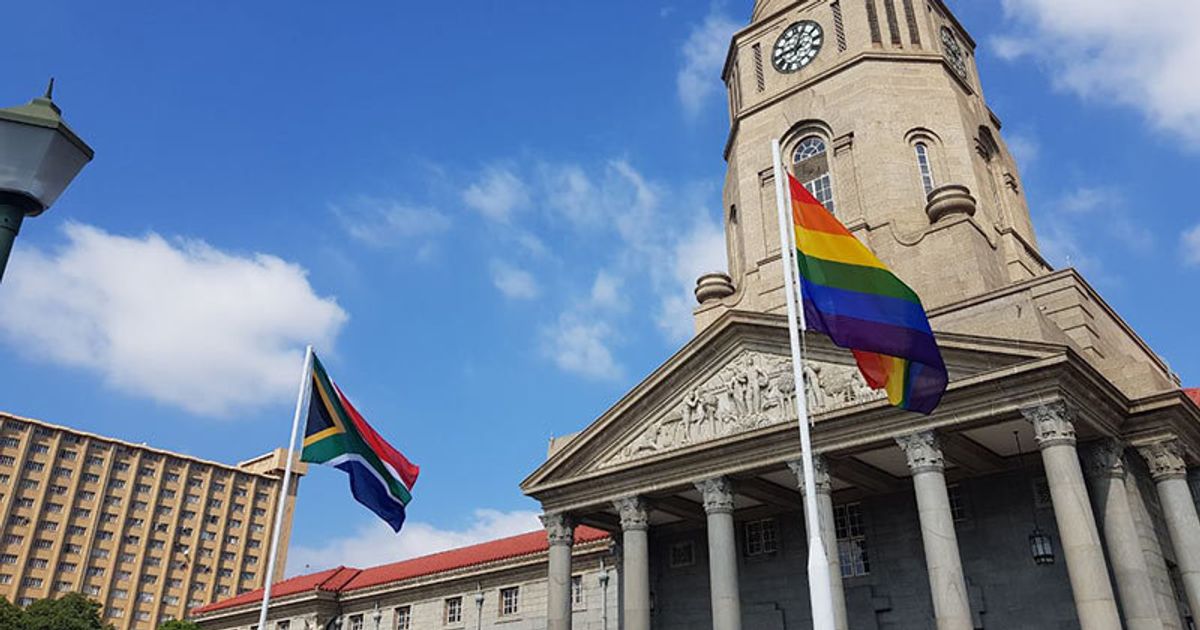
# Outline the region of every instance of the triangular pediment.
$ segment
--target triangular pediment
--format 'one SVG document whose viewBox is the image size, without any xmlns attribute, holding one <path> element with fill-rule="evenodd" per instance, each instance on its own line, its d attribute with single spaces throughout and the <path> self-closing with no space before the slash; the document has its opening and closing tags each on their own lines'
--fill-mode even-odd
<svg viewBox="0 0 1200 630">
<path fill-rule="evenodd" d="M 592 424 L 578 434 L 554 440 L 547 461 L 521 485 L 526 492 L 572 479 L 671 457 L 742 439 L 776 426 L 796 422 L 794 398 L 796 390 L 784 318 L 772 315 L 731 312 L 679 351 Z M 877 406 L 885 395 L 866 386 L 849 352 L 833 346 L 824 336 L 814 335 L 805 339 L 804 394 L 811 417 L 850 413 L 857 407 Z M 952 381 L 1046 356 L 1055 349 L 974 337 L 938 335 Z"/>
</svg>

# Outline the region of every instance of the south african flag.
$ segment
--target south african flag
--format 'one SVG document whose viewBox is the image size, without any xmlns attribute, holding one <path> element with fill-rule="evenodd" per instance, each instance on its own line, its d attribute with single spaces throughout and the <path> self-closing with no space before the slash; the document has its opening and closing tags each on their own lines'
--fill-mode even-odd
<svg viewBox="0 0 1200 630">
<path fill-rule="evenodd" d="M 350 477 L 351 490 L 356 500 L 366 506 L 398 532 L 405 519 L 405 509 L 411 498 L 411 490 L 419 474 L 419 469 L 381 437 L 362 417 L 328 375 L 314 355 L 310 381 L 310 398 L 301 461 L 329 465 L 345 471 Z"/>
</svg>

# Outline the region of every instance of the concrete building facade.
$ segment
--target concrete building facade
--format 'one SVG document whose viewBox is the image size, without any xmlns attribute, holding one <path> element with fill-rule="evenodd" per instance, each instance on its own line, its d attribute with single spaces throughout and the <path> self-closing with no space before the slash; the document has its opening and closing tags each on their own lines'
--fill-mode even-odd
<svg viewBox="0 0 1200 630">
<path fill-rule="evenodd" d="M 169 619 L 182 619 L 189 609 L 260 587 L 264 581 L 272 524 L 281 496 L 285 454 L 281 449 L 234 467 L 17 416 L 0 414 L 0 595 L 20 605 L 77 591 L 100 603 L 105 620 L 121 630 L 150 630 Z M 296 489 L 305 467 L 297 467 L 286 501 L 281 546 L 286 551 Z"/>
<path fill-rule="evenodd" d="M 1187 630 L 1200 613 L 1200 523 L 1196 504 L 1200 458 L 1200 406 L 1161 359 L 1074 269 L 1053 270 L 1040 253 L 1016 163 L 1004 143 L 1000 119 L 988 108 L 974 61 L 974 42 L 942 0 L 756 0 L 749 26 L 734 34 L 724 70 L 731 114 L 723 213 L 730 269 L 698 279 L 694 338 L 581 432 L 553 440 L 546 460 L 520 486 L 544 509 L 547 547 L 542 571 L 529 578 L 545 596 L 544 629 L 583 628 L 572 610 L 572 580 L 580 571 L 579 526 L 611 534 L 619 598 L 617 629 L 776 630 L 810 628 L 805 521 L 820 529 L 832 570 L 837 629 Z M 782 143 L 786 166 L 860 239 L 922 297 L 948 368 L 951 382 L 939 408 L 928 417 L 898 410 L 865 384 L 850 354 L 819 335 L 807 335 L 803 388 L 792 378 L 771 148 L 772 139 Z M 794 400 L 806 396 L 817 463 L 817 515 L 804 516 Z M 204 628 L 247 630 L 251 622 L 201 615 Z M 421 628 L 473 627 L 445 620 Z"/>
</svg>

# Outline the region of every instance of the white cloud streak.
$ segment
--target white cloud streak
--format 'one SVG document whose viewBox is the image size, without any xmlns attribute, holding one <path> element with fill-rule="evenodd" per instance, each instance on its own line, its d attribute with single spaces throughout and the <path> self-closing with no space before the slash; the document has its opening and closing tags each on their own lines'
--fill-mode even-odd
<svg viewBox="0 0 1200 630">
<path fill-rule="evenodd" d="M 492 280 L 495 287 L 507 298 L 514 300 L 529 300 L 537 298 L 540 293 L 539 285 L 533 275 L 504 261 L 496 260 L 491 263 Z"/>
<path fill-rule="evenodd" d="M 236 411 L 289 399 L 293 392 L 304 345 L 310 342 L 329 352 L 347 315 L 334 299 L 316 295 L 301 267 L 267 254 L 238 255 L 223 252 L 199 240 L 168 240 L 154 233 L 141 237 L 117 236 L 87 225 L 72 223 L 65 225 L 66 244 L 54 252 L 24 248 L 15 258 L 0 290 L 0 335 L 9 346 L 31 358 L 79 368 L 100 376 L 109 387 L 133 396 L 145 397 L 201 415 L 227 416 Z"/>
<path fill-rule="evenodd" d="M 610 346 L 616 339 L 613 327 L 602 318 L 585 319 L 581 313 L 570 311 L 561 314 L 558 320 L 542 330 L 542 351 L 563 371 L 595 380 L 617 380 L 625 373 L 614 357 Z"/>
<path fill-rule="evenodd" d="M 1185 264 L 1193 266 L 1200 266 L 1200 222 L 1189 230 L 1185 231 L 1181 236 L 1182 253 Z"/>
<path fill-rule="evenodd" d="M 1140 2 L 1097 2 L 1093 0 L 1003 0 L 1006 13 L 1017 25 L 1013 32 L 992 39 L 992 50 L 1001 58 L 1013 60 L 1032 55 L 1053 72 L 1057 85 L 1092 101 L 1115 102 L 1141 111 L 1154 128 L 1180 136 L 1192 149 L 1200 149 L 1200 82 L 1195 79 L 1200 63 L 1200 37 L 1195 36 L 1200 20 L 1200 3 L 1188 0 L 1144 0 Z"/>
<path fill-rule="evenodd" d="M 363 569 L 534 531 L 541 529 L 537 513 L 529 511 L 505 512 L 487 509 L 475 510 L 473 521 L 462 529 L 443 529 L 417 520 L 406 523 L 401 533 L 397 534 L 381 521 L 374 519 L 358 527 L 350 536 L 332 539 L 320 546 L 296 546 L 291 549 L 288 555 L 286 574 L 292 576 L 320 571 L 339 566 L 346 566 Z"/>
<path fill-rule="evenodd" d="M 511 219 L 514 212 L 529 204 L 529 198 L 524 181 L 510 170 L 499 167 L 491 167 L 486 169 L 480 182 L 472 185 L 463 193 L 463 202 L 489 220 L 506 223 Z"/>
<path fill-rule="evenodd" d="M 684 62 L 676 77 L 678 95 L 685 114 L 693 119 L 705 109 L 713 95 L 723 89 L 720 74 L 733 34 L 741 25 L 720 12 L 714 7 L 701 23 L 694 26 L 682 47 L 681 52 Z"/>
<path fill-rule="evenodd" d="M 451 225 L 450 218 L 436 209 L 424 206 L 407 204 L 391 199 L 363 196 L 350 202 L 331 205 L 332 209 L 344 230 L 353 238 L 366 245 L 377 248 L 405 246 L 429 247 L 432 238 L 446 231 Z"/>
</svg>

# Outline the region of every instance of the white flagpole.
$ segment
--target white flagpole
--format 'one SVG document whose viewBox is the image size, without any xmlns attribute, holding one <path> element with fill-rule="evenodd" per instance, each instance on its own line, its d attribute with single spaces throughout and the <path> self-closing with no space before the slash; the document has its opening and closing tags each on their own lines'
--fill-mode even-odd
<svg viewBox="0 0 1200 630">
<path fill-rule="evenodd" d="M 301 419 L 309 405 L 311 393 L 311 377 L 314 359 L 313 347 L 309 345 L 306 349 L 303 371 L 288 445 L 284 476 L 274 524 L 262 602 L 257 629 L 268 630 L 266 625 L 273 580 L 276 564 L 283 519 L 292 473 L 295 445 Z"/>
<path fill-rule="evenodd" d="M 781 248 L 781 258 L 788 315 L 788 325 L 795 385 L 795 402 L 801 441 L 805 496 L 806 528 L 809 535 L 808 560 L 808 578 L 814 630 L 834 630 L 833 599 L 828 560 L 821 537 L 807 404 L 803 374 L 802 348 L 799 336 L 803 326 L 797 302 L 799 286 L 793 287 L 795 261 L 793 257 L 791 209 L 790 196 L 787 190 L 787 176 L 782 163 L 779 140 L 773 140 L 772 148 Z"/>
</svg>

